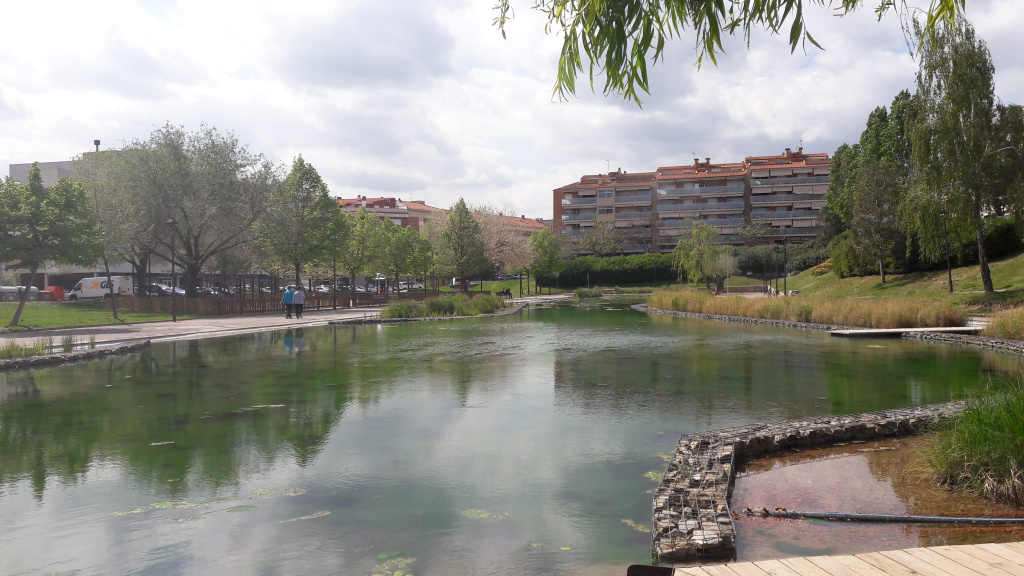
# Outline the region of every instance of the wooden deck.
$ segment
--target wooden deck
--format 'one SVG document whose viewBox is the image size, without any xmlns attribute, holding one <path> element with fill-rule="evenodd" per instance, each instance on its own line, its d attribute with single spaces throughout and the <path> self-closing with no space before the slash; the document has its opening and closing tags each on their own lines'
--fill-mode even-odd
<svg viewBox="0 0 1024 576">
<path fill-rule="evenodd" d="M 980 576 L 1024 576 L 1024 543 L 1015 543 L 944 546 L 858 554 L 854 555 L 806 557 L 681 568 L 674 568 L 674 576 Z"/>
<path fill-rule="evenodd" d="M 896 338 L 901 336 L 906 333 L 926 333 L 931 332 L 961 334 L 978 334 L 985 328 L 980 326 L 969 326 L 967 327 L 942 327 L 920 328 L 874 329 L 866 328 L 862 329 L 834 330 L 829 332 L 831 336 L 846 337 L 863 337 L 882 338 L 889 337 Z"/>
</svg>

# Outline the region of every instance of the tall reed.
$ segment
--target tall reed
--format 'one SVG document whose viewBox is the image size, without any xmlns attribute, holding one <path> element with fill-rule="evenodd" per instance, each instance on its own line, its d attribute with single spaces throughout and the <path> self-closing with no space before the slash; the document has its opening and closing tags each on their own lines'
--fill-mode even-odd
<svg viewBox="0 0 1024 576">
<path fill-rule="evenodd" d="M 961 413 L 943 425 L 936 435 L 929 453 L 929 462 L 935 471 L 939 481 L 958 489 L 982 495 L 993 500 L 1019 506 L 1024 505 L 1024 404 L 1024 381 L 1019 379 L 1015 382 L 994 382 Z"/>
<path fill-rule="evenodd" d="M 505 301 L 493 295 L 481 295 L 471 298 L 464 294 L 455 294 L 436 297 L 426 299 L 422 304 L 407 300 L 401 300 L 390 303 L 381 313 L 381 318 L 406 318 L 480 315 L 493 313 L 505 306 Z"/>
<path fill-rule="evenodd" d="M 1018 340 L 1024 340 L 1024 308 L 1016 307 L 1009 309 L 1000 311 L 992 315 L 991 322 L 985 328 L 982 333 L 983 336 L 998 338 Z"/>
<path fill-rule="evenodd" d="M 960 305 L 924 299 L 842 299 L 795 297 L 776 297 L 746 298 L 742 296 L 716 296 L 704 290 L 676 289 L 657 290 L 647 299 L 650 307 L 668 310 L 769 319 L 844 325 L 874 328 L 905 328 L 951 326 L 964 326 L 967 320 L 967 311 Z"/>
</svg>

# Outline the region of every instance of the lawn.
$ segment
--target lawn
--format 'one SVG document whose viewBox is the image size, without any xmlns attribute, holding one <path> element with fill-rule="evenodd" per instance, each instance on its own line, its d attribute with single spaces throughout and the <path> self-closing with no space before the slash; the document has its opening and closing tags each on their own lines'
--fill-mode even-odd
<svg viewBox="0 0 1024 576">
<path fill-rule="evenodd" d="M 979 270 L 976 265 L 952 269 L 954 293 L 949 292 L 947 270 L 940 270 L 888 275 L 886 284 L 881 284 L 878 275 L 840 279 L 832 272 L 814 277 L 810 269 L 788 278 L 788 290 L 800 290 L 800 295 L 819 296 L 837 298 L 921 298 L 956 303 L 983 310 L 993 310 L 1024 304 L 1024 253 L 993 261 L 990 266 L 995 289 L 1000 291 L 993 294 L 985 294 L 982 290 Z"/>
<path fill-rule="evenodd" d="M 7 328 L 17 308 L 17 303 L 5 302 L 0 304 L 0 330 L 20 330 L 101 325 L 117 323 L 114 319 L 111 310 L 107 308 L 105 302 L 30 302 L 26 304 L 18 328 Z M 126 311 L 119 310 L 119 317 L 127 323 L 167 320 L 171 319 L 170 313 Z M 178 314 L 178 318 L 188 318 L 193 316 Z"/>
</svg>

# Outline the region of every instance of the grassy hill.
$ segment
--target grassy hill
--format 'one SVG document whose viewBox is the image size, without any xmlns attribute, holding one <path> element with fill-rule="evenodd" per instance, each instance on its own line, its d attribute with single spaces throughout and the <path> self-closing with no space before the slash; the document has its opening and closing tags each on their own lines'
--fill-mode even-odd
<svg viewBox="0 0 1024 576">
<path fill-rule="evenodd" d="M 1024 304 L 1024 253 L 991 262 L 990 266 L 996 294 L 983 293 L 979 269 L 976 265 L 952 269 L 954 293 L 950 294 L 948 290 L 948 277 L 945 269 L 933 271 L 886 275 L 887 283 L 882 285 L 878 275 L 840 279 L 832 272 L 819 276 L 813 276 L 813 270 L 807 270 L 788 278 L 787 285 L 789 290 L 799 290 L 800 295 L 835 297 L 874 298 L 924 298 L 963 304 L 975 308 L 989 308 L 996 309 Z"/>
</svg>

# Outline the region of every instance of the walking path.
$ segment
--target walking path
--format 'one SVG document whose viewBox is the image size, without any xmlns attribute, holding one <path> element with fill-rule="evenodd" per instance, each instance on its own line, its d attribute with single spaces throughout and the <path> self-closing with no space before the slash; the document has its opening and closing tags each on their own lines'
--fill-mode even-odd
<svg viewBox="0 0 1024 576">
<path fill-rule="evenodd" d="M 1024 543 L 1013 543 L 945 546 L 867 553 L 852 555 L 791 558 L 742 563 L 675 568 L 673 576 L 962 576 L 1024 576 Z"/>
<path fill-rule="evenodd" d="M 39 338 L 48 337 L 59 343 L 63 336 L 71 335 L 80 341 L 86 341 L 94 336 L 97 346 L 117 345 L 149 340 L 153 342 L 225 336 L 236 334 L 276 330 L 291 327 L 323 326 L 333 322 L 348 320 L 357 320 L 379 316 L 382 308 L 378 306 L 315 311 L 307 311 L 301 320 L 284 318 L 283 314 L 272 314 L 185 319 L 175 322 L 165 321 L 40 330 L 30 332 L 0 333 L 0 346 L 13 340 L 22 345 L 32 344 Z M 512 299 L 511 303 L 548 301 L 569 298 L 572 294 L 556 294 Z"/>
</svg>

